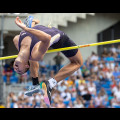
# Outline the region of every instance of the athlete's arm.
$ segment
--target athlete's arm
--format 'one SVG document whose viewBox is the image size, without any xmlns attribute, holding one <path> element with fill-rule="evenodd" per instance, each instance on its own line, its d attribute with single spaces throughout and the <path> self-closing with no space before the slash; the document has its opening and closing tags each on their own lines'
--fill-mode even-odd
<svg viewBox="0 0 120 120">
<path fill-rule="evenodd" d="M 28 32 L 36 36 L 37 38 L 38 36 L 38 39 L 42 42 L 50 42 L 51 36 L 48 34 L 42 31 L 31 28 L 25 27 L 27 26 L 23 23 L 22 22 L 19 18 L 18 16 L 15 20 L 15 23 L 21 28 L 27 32 Z"/>
<path fill-rule="evenodd" d="M 30 64 L 30 76 L 34 78 L 35 78 L 39 76 L 39 63 L 36 61 L 29 60 Z"/>
<path fill-rule="evenodd" d="M 36 61 L 29 60 L 30 66 L 30 76 L 33 78 L 37 78 L 39 75 L 39 63 Z M 40 23 L 40 21 L 36 19 L 33 19 L 32 22 L 32 27 L 36 26 L 35 25 Z M 34 68 L 34 69 L 33 70 L 33 68 Z"/>
<path fill-rule="evenodd" d="M 15 46 L 17 49 L 18 51 L 18 47 L 19 35 L 17 35 L 13 38 L 13 42 Z"/>
<path fill-rule="evenodd" d="M 21 28 L 27 32 L 28 32 L 36 36 L 41 42 L 41 43 L 37 50 L 36 51 L 35 53 L 34 51 L 34 56 L 32 56 L 32 58 L 37 60 L 38 61 L 42 59 L 43 59 L 43 57 L 48 49 L 50 44 L 51 36 L 48 34 L 42 31 L 31 28 L 27 28 L 25 24 L 23 23 L 22 22 L 19 18 L 18 16 L 15 20 L 15 23 Z"/>
</svg>

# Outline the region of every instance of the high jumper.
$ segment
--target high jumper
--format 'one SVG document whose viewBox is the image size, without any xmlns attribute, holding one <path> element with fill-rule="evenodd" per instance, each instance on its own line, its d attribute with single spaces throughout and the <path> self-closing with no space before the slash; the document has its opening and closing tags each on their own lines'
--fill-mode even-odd
<svg viewBox="0 0 120 120">
<path fill-rule="evenodd" d="M 42 90 L 44 91 L 44 99 L 46 103 L 46 104 L 50 105 L 51 103 L 51 92 L 53 88 L 57 85 L 57 83 L 63 80 L 67 77 L 74 73 L 76 71 L 83 65 L 83 61 L 82 56 L 79 49 L 75 49 L 63 51 L 62 52 L 66 57 L 67 58 L 69 59 L 70 63 L 59 70 L 59 72 L 52 78 L 47 81 L 43 81 L 40 83 L 39 84 L 38 78 L 38 74 L 39 66 L 38 61 L 42 60 L 47 52 L 49 47 L 53 48 L 54 49 L 67 47 L 76 46 L 76 45 L 67 35 L 67 34 L 54 27 L 52 27 L 50 28 L 42 25 L 38 25 L 39 21 L 40 20 L 33 19 L 33 17 L 29 16 L 24 23 L 21 21 L 19 17 L 16 17 L 15 21 L 16 25 L 22 29 L 22 30 L 19 35 L 16 35 L 13 40 L 14 44 L 18 50 L 19 52 L 17 57 L 14 62 L 14 64 L 13 66 L 15 71 L 19 74 L 24 74 L 28 70 L 30 69 L 32 79 L 34 87 L 29 90 L 25 93 L 26 95 L 30 96 L 35 93 L 37 93 Z"/>
</svg>

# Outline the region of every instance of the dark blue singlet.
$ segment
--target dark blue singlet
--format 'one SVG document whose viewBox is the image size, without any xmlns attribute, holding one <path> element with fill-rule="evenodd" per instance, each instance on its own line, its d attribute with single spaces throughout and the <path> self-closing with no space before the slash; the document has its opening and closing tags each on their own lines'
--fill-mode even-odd
<svg viewBox="0 0 120 120">
<path fill-rule="evenodd" d="M 40 40 L 35 36 L 27 32 L 23 31 L 20 33 L 20 36 L 18 46 L 20 52 L 21 43 L 24 38 L 28 36 L 30 36 L 32 40 L 31 42 L 30 51 L 30 55 L 31 57 L 31 52 L 36 43 L 38 43 Z M 52 36 L 50 37 L 52 37 L 57 34 L 59 33 L 61 36 L 63 32 L 55 28 L 54 27 L 50 28 L 40 25 L 35 25 L 37 26 L 33 27 L 33 29 L 41 30 L 42 31 L 50 35 Z"/>
<path fill-rule="evenodd" d="M 60 34 L 60 40 L 56 43 L 52 44 L 54 45 L 49 46 L 54 49 L 67 47 L 76 46 L 76 45 L 65 33 L 61 31 L 56 28 L 53 27 L 51 28 L 46 27 L 42 25 L 35 25 L 37 26 L 33 27 L 33 29 L 41 30 L 42 31 L 50 35 L 51 35 L 51 37 L 55 36 L 56 34 Z M 32 50 L 36 43 L 38 43 L 40 40 L 35 36 L 27 32 L 23 31 L 20 33 L 20 34 L 18 46 L 20 52 L 21 43 L 22 41 L 25 37 L 30 36 L 32 40 L 31 42 L 30 51 L 30 57 L 31 55 Z M 78 51 L 78 49 L 76 49 L 72 50 L 62 51 L 63 54 L 67 57 L 73 57 Z"/>
</svg>

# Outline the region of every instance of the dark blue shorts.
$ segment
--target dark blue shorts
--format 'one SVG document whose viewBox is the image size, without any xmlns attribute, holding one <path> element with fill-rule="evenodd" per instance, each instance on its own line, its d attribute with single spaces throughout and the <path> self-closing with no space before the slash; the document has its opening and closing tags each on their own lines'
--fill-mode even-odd
<svg viewBox="0 0 120 120">
<path fill-rule="evenodd" d="M 64 32 L 61 36 L 59 41 L 51 46 L 51 48 L 55 49 L 62 48 L 66 47 L 77 46 Z M 67 57 L 72 57 L 76 55 L 78 51 L 78 49 L 74 49 L 72 50 L 60 51 Z"/>
</svg>

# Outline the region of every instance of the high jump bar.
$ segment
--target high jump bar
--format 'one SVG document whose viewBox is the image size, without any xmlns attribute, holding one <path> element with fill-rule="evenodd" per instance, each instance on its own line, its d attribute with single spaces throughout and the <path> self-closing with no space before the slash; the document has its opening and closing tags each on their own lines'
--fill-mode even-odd
<svg viewBox="0 0 120 120">
<path fill-rule="evenodd" d="M 59 52 L 69 50 L 83 48 L 85 47 L 96 46 L 109 44 L 116 43 L 120 42 L 120 39 L 116 39 L 118 40 L 113 40 L 109 41 L 101 42 L 88 44 L 75 46 L 62 48 L 55 49 L 49 50 L 45 53 L 48 53 Z M 17 58 L 18 55 L 14 55 L 10 56 L 0 57 L 0 60 L 10 59 Z"/>
</svg>

